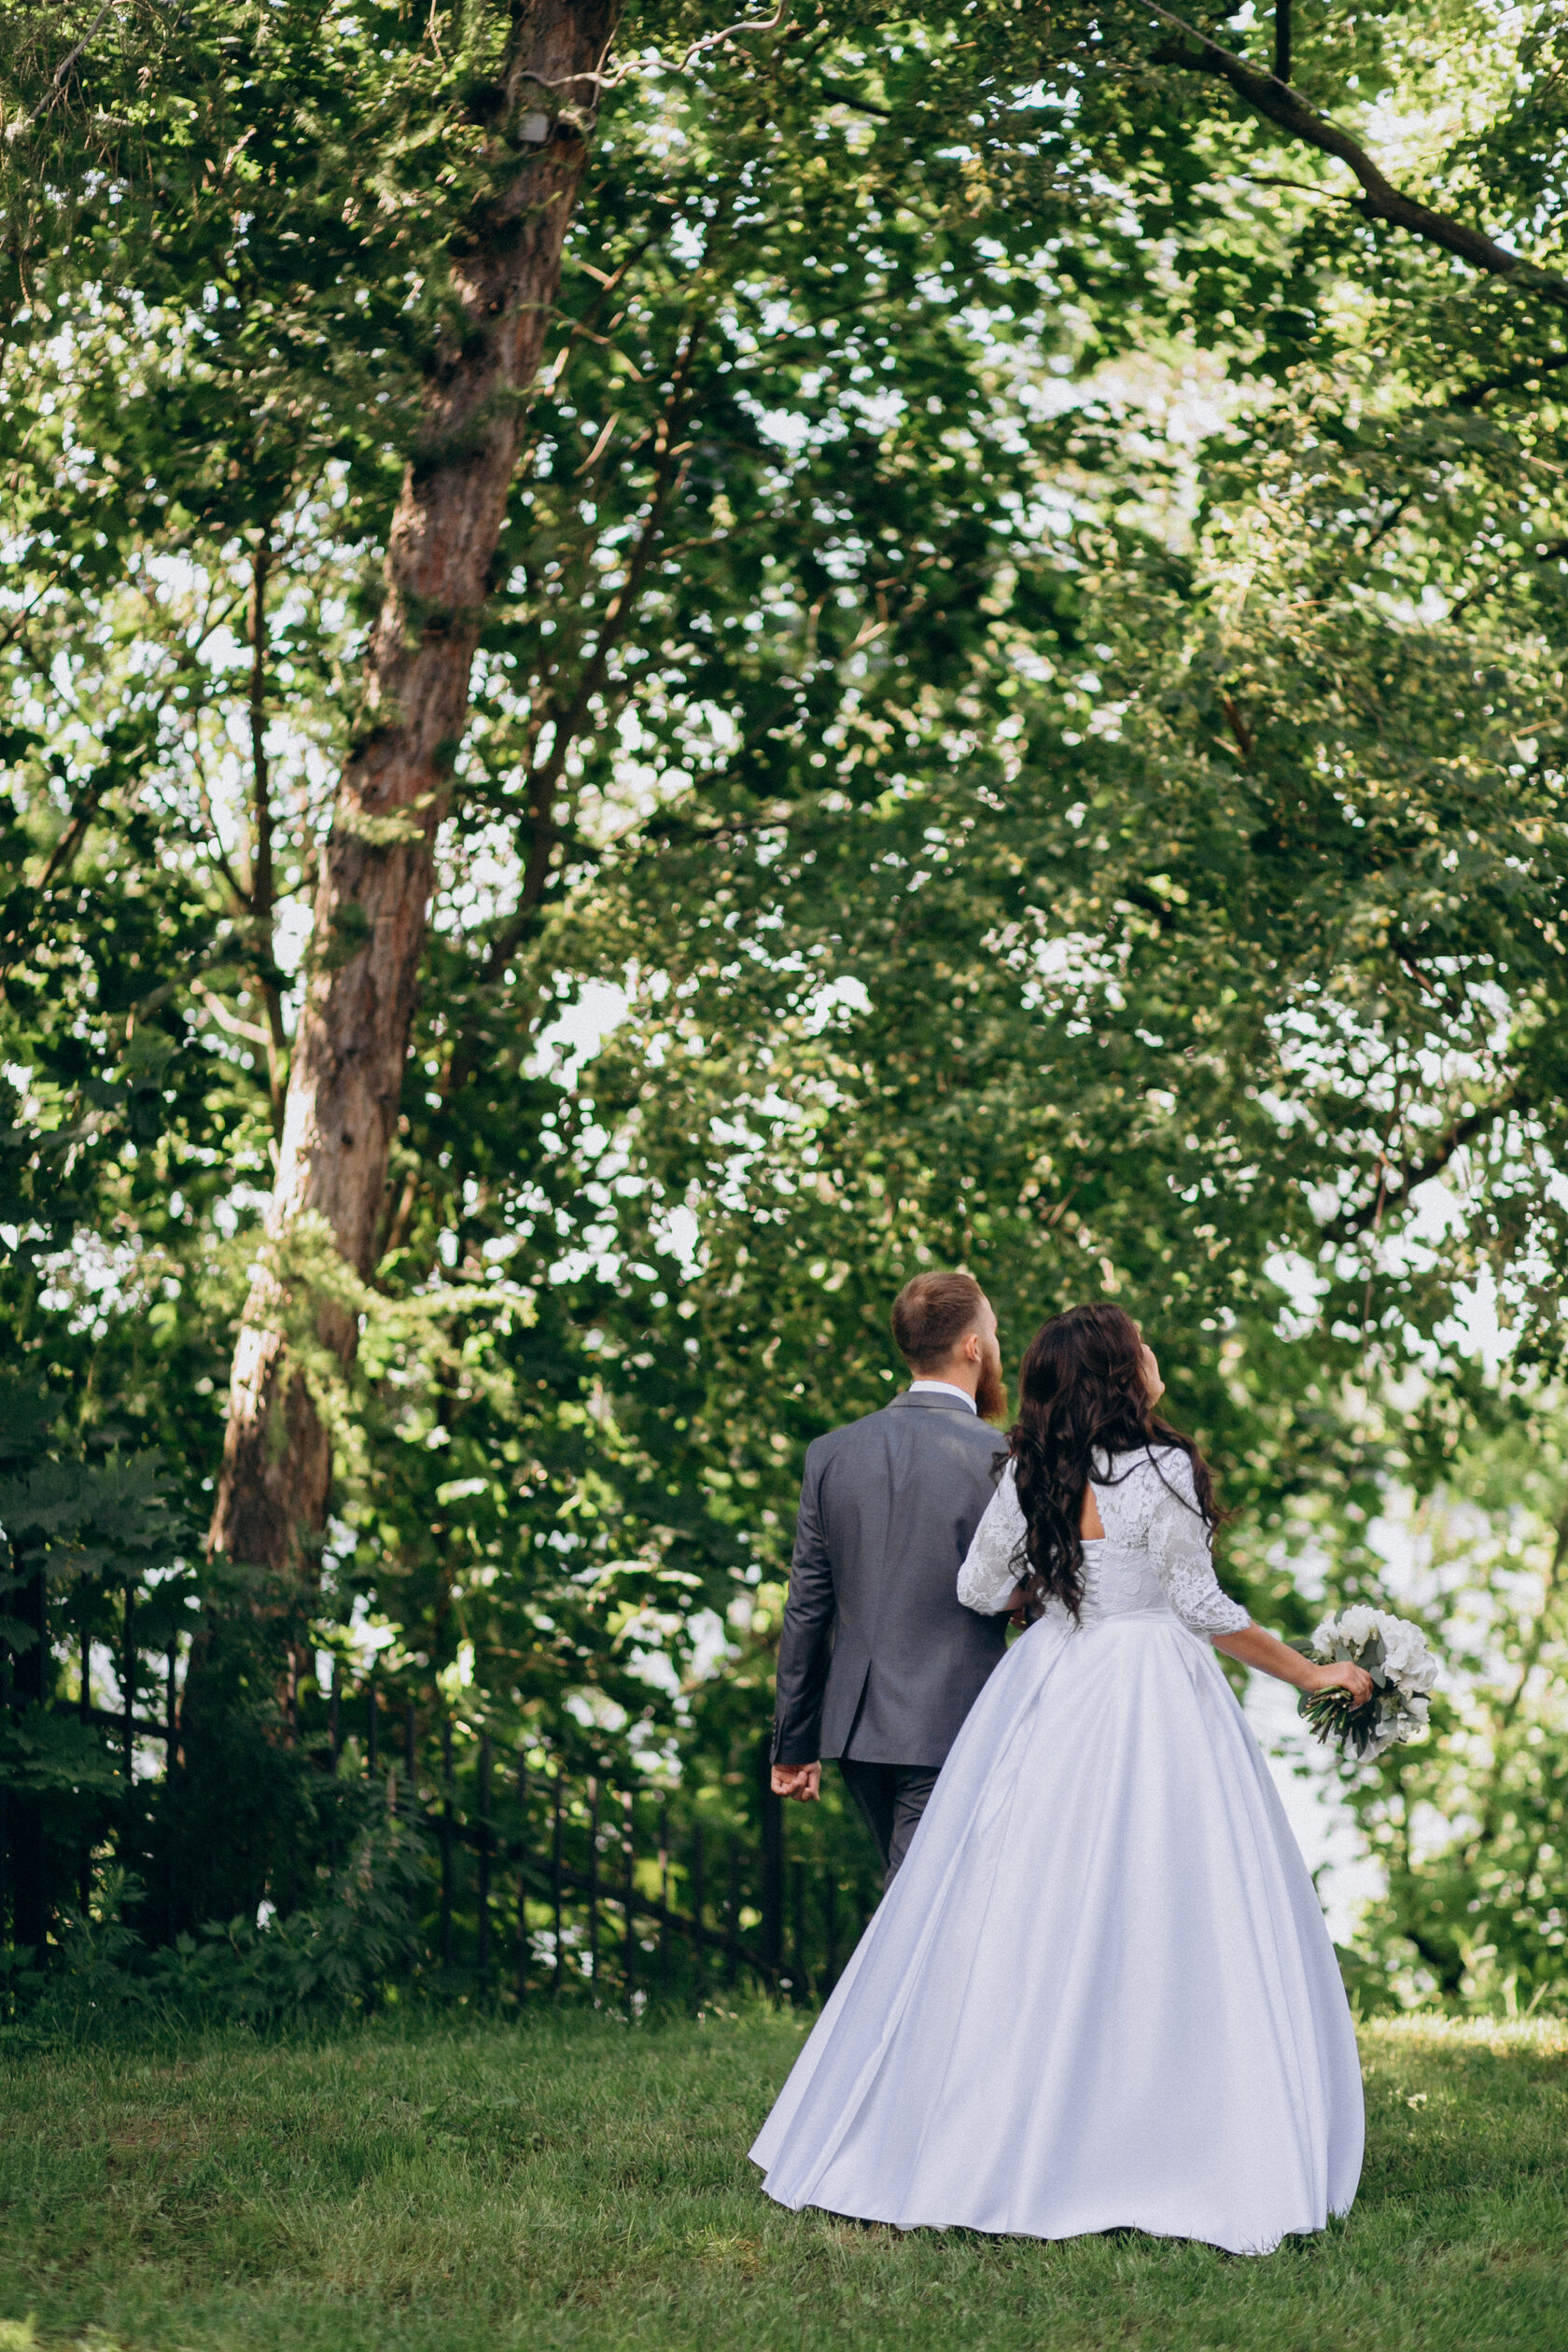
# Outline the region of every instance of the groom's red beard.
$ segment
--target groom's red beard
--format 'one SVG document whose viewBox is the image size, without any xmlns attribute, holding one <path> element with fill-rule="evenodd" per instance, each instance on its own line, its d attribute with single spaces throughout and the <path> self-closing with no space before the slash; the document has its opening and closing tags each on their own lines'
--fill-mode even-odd
<svg viewBox="0 0 1568 2352">
<path fill-rule="evenodd" d="M 1008 1399 L 999 1354 L 984 1360 L 975 1401 L 978 1416 L 983 1420 L 993 1421 L 1002 1419 L 1007 1412 Z"/>
</svg>

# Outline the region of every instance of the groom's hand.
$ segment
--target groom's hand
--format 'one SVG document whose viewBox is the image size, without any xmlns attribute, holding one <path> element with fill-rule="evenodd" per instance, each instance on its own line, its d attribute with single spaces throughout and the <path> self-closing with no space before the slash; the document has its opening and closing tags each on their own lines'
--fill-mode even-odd
<svg viewBox="0 0 1568 2352">
<path fill-rule="evenodd" d="M 774 1764 L 771 1771 L 771 1785 L 773 1793 L 780 1797 L 807 1802 L 817 1800 L 819 1796 L 821 1768 L 819 1761 L 809 1764 L 795 1766 Z"/>
</svg>

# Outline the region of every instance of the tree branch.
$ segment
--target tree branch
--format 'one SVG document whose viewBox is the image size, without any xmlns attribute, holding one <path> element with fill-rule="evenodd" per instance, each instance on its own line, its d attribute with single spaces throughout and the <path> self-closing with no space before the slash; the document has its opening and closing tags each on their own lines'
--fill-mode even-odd
<svg viewBox="0 0 1568 2352">
<path fill-rule="evenodd" d="M 892 119 L 892 110 L 865 99 L 824 76 L 819 76 L 819 82 L 824 95 L 833 102 L 853 110 L 885 120 Z"/>
<path fill-rule="evenodd" d="M 249 861 L 250 906 L 264 943 L 256 975 L 268 1016 L 267 1048 L 269 1099 L 274 1139 L 281 1140 L 284 1120 L 287 1043 L 273 959 L 275 892 L 273 813 L 266 742 L 267 714 L 267 651 L 266 595 L 273 553 L 269 525 L 260 532 L 253 556 L 248 621 L 252 652 L 248 704 L 253 793 L 253 847 Z"/>
<path fill-rule="evenodd" d="M 1392 1180 L 1396 1180 L 1401 1197 L 1407 1202 L 1414 1190 L 1442 1172 L 1460 1150 L 1510 1112 L 1531 1107 L 1522 1085 L 1517 1085 L 1497 1100 L 1472 1113 L 1454 1124 L 1423 1158 L 1397 1167 L 1384 1165 L 1375 1200 L 1335 1220 L 1323 1228 L 1323 1238 L 1344 1242 L 1372 1228 L 1387 1204 Z"/>
<path fill-rule="evenodd" d="M 1469 607 L 1493 593 L 1517 567 L 1513 565 L 1495 567 L 1458 598 L 1449 609 L 1448 620 L 1452 623 Z M 1539 545 L 1526 551 L 1520 561 L 1527 563 L 1559 563 L 1568 556 L 1568 539 Z"/>
<path fill-rule="evenodd" d="M 1291 79 L 1292 59 L 1292 35 L 1291 0 L 1276 0 L 1274 16 L 1275 55 L 1273 73 L 1275 79 L 1281 84 L 1288 85 Z"/>
<path fill-rule="evenodd" d="M 1141 0 L 1153 14 L 1197 43 L 1196 50 L 1173 46 L 1160 53 L 1160 62 L 1223 80 L 1259 116 L 1291 137 L 1347 164 L 1363 189 L 1356 205 L 1365 217 L 1397 227 L 1456 256 L 1488 274 L 1519 279 L 1546 301 L 1568 310 L 1568 280 L 1540 269 L 1482 231 L 1395 189 L 1358 141 L 1322 115 L 1278 75 L 1261 73 L 1155 0 Z"/>
<path fill-rule="evenodd" d="M 1223 691 L 1220 697 L 1221 708 L 1239 751 L 1243 764 L 1250 763 L 1253 749 L 1253 739 L 1238 706 L 1229 693 Z"/>
<path fill-rule="evenodd" d="M 554 733 L 550 753 L 531 776 L 529 787 L 530 845 L 517 905 L 491 946 L 480 976 L 482 986 L 493 986 L 530 930 L 549 879 L 557 845 L 567 833 L 553 819 L 554 796 L 570 751 L 609 674 L 610 658 L 636 616 L 643 580 L 665 526 L 666 515 L 684 481 L 687 468 L 677 463 L 689 444 L 677 441 L 691 370 L 703 329 L 693 329 L 678 360 L 670 400 L 662 423 L 648 512 L 622 584 L 609 604 L 598 630 L 594 650 L 578 679 L 569 707 L 554 711 Z"/>
<path fill-rule="evenodd" d="M 232 868 L 223 844 L 202 755 L 198 732 L 193 728 L 191 732 L 191 766 L 197 784 L 198 800 L 206 824 L 206 833 L 202 836 L 204 853 L 209 855 L 230 889 L 237 907 L 247 917 L 252 912 L 249 892 Z"/>
<path fill-rule="evenodd" d="M 1568 365 L 1568 351 L 1551 351 L 1498 377 L 1489 379 L 1470 386 L 1456 396 L 1450 405 L 1457 410 L 1472 410 L 1494 393 L 1514 389 L 1528 385 L 1536 377 L 1549 373 Z"/>
<path fill-rule="evenodd" d="M 111 781 L 105 770 L 100 769 L 94 778 L 91 779 L 81 800 L 73 809 L 67 826 L 49 857 L 37 887 L 41 891 L 70 872 Z"/>
<path fill-rule="evenodd" d="M 63 87 L 70 71 L 96 35 L 112 11 L 113 0 L 104 0 L 104 4 L 87 32 L 67 53 L 57 67 L 51 78 L 49 105 L 52 105 Z"/>
</svg>

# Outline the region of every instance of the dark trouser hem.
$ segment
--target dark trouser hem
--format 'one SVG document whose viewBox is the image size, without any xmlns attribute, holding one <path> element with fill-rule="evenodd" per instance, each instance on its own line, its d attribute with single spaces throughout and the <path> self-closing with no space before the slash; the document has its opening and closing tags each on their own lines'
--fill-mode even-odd
<svg viewBox="0 0 1568 2352">
<path fill-rule="evenodd" d="M 850 1794 L 875 1843 L 884 1867 L 884 1887 L 890 1884 L 903 1860 L 940 1772 L 939 1766 L 889 1764 L 845 1757 L 839 1759 L 840 1770 Z"/>
</svg>

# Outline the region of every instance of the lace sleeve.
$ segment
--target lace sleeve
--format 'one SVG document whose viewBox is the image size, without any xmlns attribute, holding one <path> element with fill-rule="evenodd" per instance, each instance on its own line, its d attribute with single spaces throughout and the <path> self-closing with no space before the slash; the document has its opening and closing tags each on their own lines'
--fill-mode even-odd
<svg viewBox="0 0 1568 2352">
<path fill-rule="evenodd" d="M 1009 1463 L 974 1534 L 957 1578 L 957 1597 L 963 1605 L 982 1615 L 999 1615 L 1009 1603 L 1021 1574 L 1016 1562 L 1026 1530 L 1024 1516 L 1017 1498 L 1013 1470 Z"/>
<path fill-rule="evenodd" d="M 1163 1452 L 1143 1473 L 1144 1478 L 1161 1482 L 1150 1511 L 1147 1538 L 1150 1554 L 1170 1604 L 1188 1628 L 1210 1641 L 1242 1630 L 1252 1623 L 1248 1611 L 1224 1594 L 1214 1575 L 1208 1531 L 1198 1510 L 1190 1463 L 1178 1449 Z"/>
</svg>

